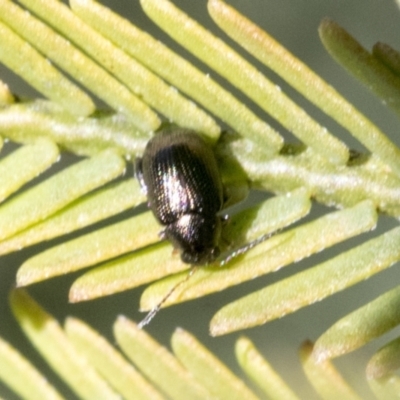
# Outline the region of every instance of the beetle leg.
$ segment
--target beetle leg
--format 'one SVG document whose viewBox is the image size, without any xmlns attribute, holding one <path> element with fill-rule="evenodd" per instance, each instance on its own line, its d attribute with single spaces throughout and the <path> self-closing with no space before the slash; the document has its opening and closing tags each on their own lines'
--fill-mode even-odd
<svg viewBox="0 0 400 400">
<path fill-rule="evenodd" d="M 230 217 L 228 214 L 223 214 L 225 215 L 221 215 L 220 218 L 222 225 L 222 226 L 226 226 L 229 221 Z"/>
<path fill-rule="evenodd" d="M 161 230 L 158 234 L 160 240 L 168 240 L 167 233 L 166 235 L 166 230 Z M 173 245 L 172 253 L 175 257 L 180 252 L 179 248 L 175 247 L 175 245 Z"/>
<path fill-rule="evenodd" d="M 135 163 L 135 165 L 134 174 L 140 185 L 142 191 L 146 196 L 147 194 L 147 186 L 144 181 L 143 175 L 142 162 L 142 158 L 136 158 Z"/>
<path fill-rule="evenodd" d="M 167 236 L 165 230 L 161 230 L 158 235 L 161 240 L 166 240 L 167 238 Z"/>
</svg>

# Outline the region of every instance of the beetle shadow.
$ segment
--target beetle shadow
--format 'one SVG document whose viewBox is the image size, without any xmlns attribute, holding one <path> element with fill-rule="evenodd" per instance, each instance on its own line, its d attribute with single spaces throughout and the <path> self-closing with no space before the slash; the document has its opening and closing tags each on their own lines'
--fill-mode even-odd
<svg viewBox="0 0 400 400">
<path fill-rule="evenodd" d="M 216 145 L 214 151 L 223 184 L 224 192 L 224 203 L 221 215 L 226 210 L 246 200 L 249 193 L 249 180 L 246 173 L 235 156 L 230 146 L 230 145 L 240 138 L 240 136 L 231 132 L 223 131 Z"/>
<path fill-rule="evenodd" d="M 270 198 L 274 194 L 268 192 L 251 189 L 249 180 L 246 173 L 232 151 L 231 146 L 237 140 L 243 139 L 239 135 L 229 132 L 223 132 L 215 148 L 216 157 L 220 169 L 224 187 L 224 202 L 223 209 L 218 213 L 221 217 L 222 221 L 222 231 L 219 245 L 221 253 L 215 262 L 208 265 L 211 268 L 219 268 L 227 266 L 232 259 L 236 260 L 242 256 L 249 250 L 258 244 L 272 236 L 274 233 L 263 235 L 249 242 L 247 238 L 249 229 L 252 229 L 254 221 L 258 215 L 260 207 L 266 199 Z"/>
</svg>

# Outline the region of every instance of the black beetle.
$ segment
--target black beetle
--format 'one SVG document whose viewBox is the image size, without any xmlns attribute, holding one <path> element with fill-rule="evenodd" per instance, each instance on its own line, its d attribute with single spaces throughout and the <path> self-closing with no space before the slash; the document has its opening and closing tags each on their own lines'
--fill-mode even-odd
<svg viewBox="0 0 400 400">
<path fill-rule="evenodd" d="M 166 228 L 162 231 L 161 236 L 170 240 L 175 248 L 181 250 L 181 258 L 183 262 L 195 265 L 202 265 L 214 261 L 219 254 L 218 244 L 221 232 L 221 217 L 217 215 L 223 205 L 223 188 L 217 164 L 212 150 L 199 135 L 192 131 L 182 129 L 157 133 L 148 143 L 142 157 L 136 160 L 135 173 L 143 189 L 147 194 L 149 206 L 157 219 Z"/>
</svg>

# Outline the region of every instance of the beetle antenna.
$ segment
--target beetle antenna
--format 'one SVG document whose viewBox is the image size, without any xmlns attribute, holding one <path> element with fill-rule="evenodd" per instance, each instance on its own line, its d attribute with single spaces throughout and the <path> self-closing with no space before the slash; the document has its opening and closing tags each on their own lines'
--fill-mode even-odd
<svg viewBox="0 0 400 400">
<path fill-rule="evenodd" d="M 219 262 L 219 266 L 221 266 L 221 267 L 225 265 L 233 259 L 247 252 L 259 244 L 274 236 L 282 230 L 283 229 L 279 229 L 277 230 L 272 232 L 264 235 L 245 245 L 237 249 L 230 254 L 225 257 Z"/>
<path fill-rule="evenodd" d="M 188 273 L 184 279 L 183 279 L 172 287 L 169 291 L 153 309 L 151 309 L 142 321 L 140 321 L 138 325 L 139 329 L 141 329 L 145 326 L 148 325 L 155 316 L 158 313 L 162 306 L 175 291 L 177 288 L 189 280 L 190 277 L 196 272 L 197 268 L 196 266 L 190 268 Z"/>
</svg>

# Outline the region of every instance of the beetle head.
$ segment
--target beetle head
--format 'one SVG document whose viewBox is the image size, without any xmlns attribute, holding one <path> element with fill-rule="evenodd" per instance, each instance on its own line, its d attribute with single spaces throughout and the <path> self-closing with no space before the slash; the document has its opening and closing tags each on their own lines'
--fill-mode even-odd
<svg viewBox="0 0 400 400">
<path fill-rule="evenodd" d="M 209 217 L 205 217 L 200 214 L 184 214 L 175 222 L 167 226 L 164 232 L 166 237 L 172 242 L 175 247 L 181 250 L 181 258 L 183 262 L 194 265 L 205 265 L 215 260 L 218 256 L 220 252 L 218 246 L 221 230 L 221 222 L 219 216 Z"/>
</svg>

